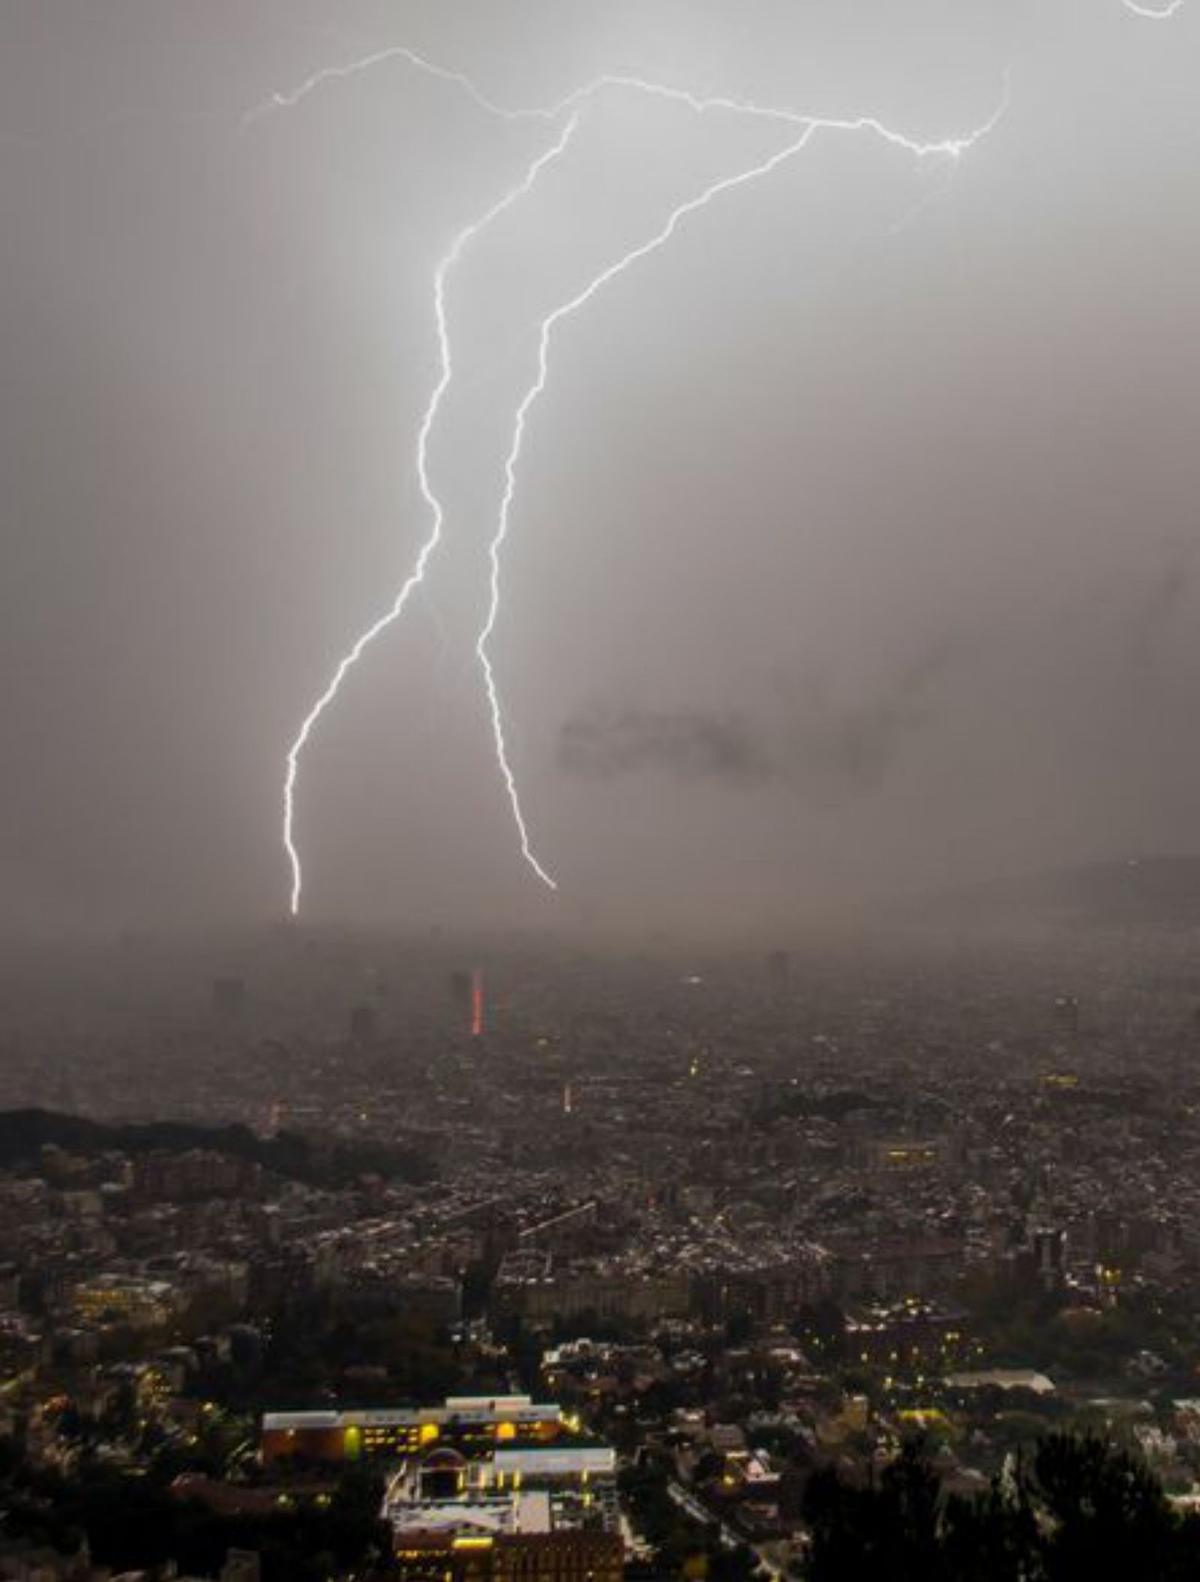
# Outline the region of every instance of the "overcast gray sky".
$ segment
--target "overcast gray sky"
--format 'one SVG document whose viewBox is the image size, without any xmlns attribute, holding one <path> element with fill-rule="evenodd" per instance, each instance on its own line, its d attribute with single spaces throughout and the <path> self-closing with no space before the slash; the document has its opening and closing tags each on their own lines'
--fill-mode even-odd
<svg viewBox="0 0 1200 1582">
<path fill-rule="evenodd" d="M 825 136 L 762 182 L 723 197 L 564 326 L 526 441 L 494 651 L 527 818 L 561 894 L 547 895 L 519 858 L 471 656 L 513 407 L 532 374 L 538 320 L 705 186 L 783 146 L 788 131 L 610 94 L 589 107 L 571 151 L 468 257 L 450 292 L 457 375 L 430 452 L 448 519 L 427 592 L 361 662 L 304 757 L 296 810 L 310 916 L 446 922 L 656 921 L 746 928 L 890 893 L 1093 857 L 1197 850 L 1200 569 L 1200 0 L 1166 23 L 1138 19 L 1114 0 L 210 0 L 0 0 L 0 470 L 4 556 L 0 616 L 0 921 L 72 926 L 275 916 L 287 902 L 279 800 L 287 745 L 341 652 L 389 602 L 429 525 L 414 475 L 414 433 L 437 370 L 429 288 L 437 257 L 554 136 L 545 124 L 498 124 L 456 90 L 392 61 L 241 128 L 243 112 L 317 71 L 396 44 L 420 50 L 509 104 L 546 102 L 605 70 L 837 116 L 874 114 L 913 136 L 939 137 L 980 123 L 1011 81 L 1008 115 L 953 171 L 861 136 Z"/>
</svg>

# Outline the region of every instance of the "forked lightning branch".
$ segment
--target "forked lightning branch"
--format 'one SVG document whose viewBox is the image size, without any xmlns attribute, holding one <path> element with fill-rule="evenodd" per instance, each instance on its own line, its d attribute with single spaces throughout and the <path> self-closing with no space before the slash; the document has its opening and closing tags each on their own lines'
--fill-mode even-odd
<svg viewBox="0 0 1200 1582">
<path fill-rule="evenodd" d="M 918 161 L 958 161 L 996 127 L 1008 106 L 1007 81 L 999 105 L 973 129 L 936 139 L 924 139 L 899 131 L 870 114 L 841 118 L 816 116 L 728 97 L 703 97 L 675 87 L 626 75 L 602 75 L 550 106 L 514 109 L 503 106 L 481 91 L 471 79 L 403 47 L 393 47 L 344 65 L 320 69 L 292 92 L 275 94 L 247 114 L 244 125 L 297 106 L 320 87 L 396 61 L 454 86 L 489 114 L 507 121 L 545 122 L 555 127 L 553 139 L 532 159 L 524 174 L 486 210 L 459 230 L 436 265 L 432 283 L 433 313 L 438 351 L 437 373 L 415 440 L 415 468 L 430 523 L 411 570 L 382 614 L 361 632 L 334 667 L 328 681 L 309 708 L 287 753 L 283 793 L 282 839 L 290 871 L 289 903 L 292 916 L 300 912 L 305 878 L 295 820 L 301 761 L 318 723 L 369 646 L 399 619 L 416 588 L 421 585 L 443 536 L 445 510 L 429 470 L 429 443 L 455 373 L 447 296 L 450 280 L 469 247 L 534 189 L 544 171 L 566 158 L 586 108 L 603 94 L 631 93 L 664 99 L 698 115 L 754 120 L 779 126 L 787 137 L 771 154 L 708 185 L 673 208 L 654 233 L 602 269 L 584 287 L 547 314 L 537 328 L 536 374 L 516 407 L 505 464 L 503 489 L 488 547 L 489 589 L 485 618 L 473 645 L 489 713 L 496 763 L 510 807 L 522 855 L 531 872 L 552 891 L 557 881 L 536 852 L 527 822 L 505 732 L 505 714 L 490 647 L 501 609 L 502 551 L 511 526 L 523 448 L 533 410 L 548 388 L 552 347 L 565 324 L 612 282 L 673 239 L 692 217 L 741 188 L 768 177 L 807 148 L 821 134 L 857 135 L 902 149 Z M 1162 20 L 1177 13 L 1184 0 L 1156 7 L 1123 0 L 1125 8 L 1139 16 Z"/>
</svg>

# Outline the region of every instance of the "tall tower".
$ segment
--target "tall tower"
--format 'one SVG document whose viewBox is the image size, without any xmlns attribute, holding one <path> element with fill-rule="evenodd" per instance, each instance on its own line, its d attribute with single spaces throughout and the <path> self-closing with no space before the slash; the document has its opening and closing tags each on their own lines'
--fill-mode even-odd
<svg viewBox="0 0 1200 1582">
<path fill-rule="evenodd" d="M 485 1002 L 483 973 L 481 968 L 474 968 L 471 977 L 471 1036 L 480 1037 L 484 1034 L 485 1016 Z"/>
</svg>

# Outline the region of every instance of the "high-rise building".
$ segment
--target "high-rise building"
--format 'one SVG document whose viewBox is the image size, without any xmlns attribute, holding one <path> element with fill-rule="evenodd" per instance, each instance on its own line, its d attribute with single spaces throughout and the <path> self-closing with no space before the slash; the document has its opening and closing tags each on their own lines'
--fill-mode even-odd
<svg viewBox="0 0 1200 1582">
<path fill-rule="evenodd" d="M 1065 1275 L 1066 1265 L 1066 1231 L 1060 1228 L 1044 1227 L 1033 1230 L 1031 1239 L 1035 1270 L 1040 1281 L 1049 1288 L 1060 1285 Z"/>
<path fill-rule="evenodd" d="M 471 1033 L 473 1037 L 481 1037 L 485 1029 L 485 1008 L 484 983 L 482 969 L 477 968 L 472 972 L 471 985 Z"/>
</svg>

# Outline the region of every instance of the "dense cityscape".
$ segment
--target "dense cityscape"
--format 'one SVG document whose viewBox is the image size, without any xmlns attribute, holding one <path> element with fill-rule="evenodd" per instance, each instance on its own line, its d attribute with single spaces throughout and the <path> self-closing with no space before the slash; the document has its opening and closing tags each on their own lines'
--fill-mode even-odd
<svg viewBox="0 0 1200 1582">
<path fill-rule="evenodd" d="M 1098 871 L 1087 882 L 1108 911 L 1014 930 L 992 925 L 722 954 L 291 930 L 169 947 L 144 941 L 9 951 L 0 1004 L 5 1055 L 0 1103 L 4 1507 L 0 1575 L 44 1579 L 178 1574 L 216 1577 L 485 1576 L 823 1576 L 821 1493 L 830 1478 L 866 1490 L 914 1443 L 949 1500 L 993 1497 L 1051 1435 L 1135 1456 L 1182 1532 L 1200 1495 L 1200 1083 L 1200 984 L 1188 922 L 1146 923 L 1171 865 Z"/>
</svg>

